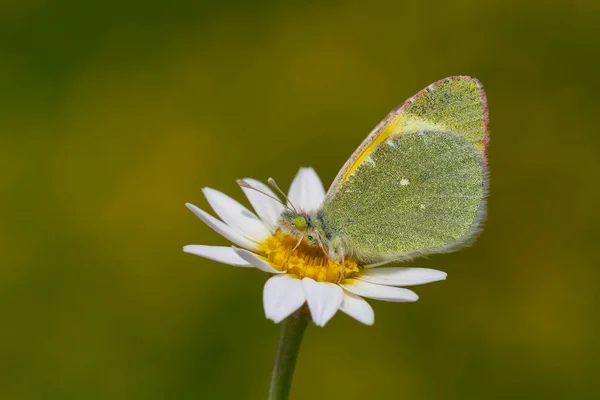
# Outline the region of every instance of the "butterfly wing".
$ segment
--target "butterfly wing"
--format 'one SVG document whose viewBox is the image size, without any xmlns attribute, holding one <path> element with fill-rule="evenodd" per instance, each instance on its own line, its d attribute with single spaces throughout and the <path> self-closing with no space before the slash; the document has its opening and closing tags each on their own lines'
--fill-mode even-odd
<svg viewBox="0 0 600 400">
<path fill-rule="evenodd" d="M 487 170 L 486 147 L 488 141 L 486 100 L 481 84 L 471 77 L 450 77 L 435 83 L 420 92 L 391 113 L 376 127 L 341 170 L 329 190 L 323 203 L 322 216 L 327 237 L 342 237 L 356 257 L 363 262 L 374 262 L 409 259 L 422 254 L 450 251 L 467 243 L 474 238 L 485 215 L 485 198 L 487 187 Z"/>
</svg>

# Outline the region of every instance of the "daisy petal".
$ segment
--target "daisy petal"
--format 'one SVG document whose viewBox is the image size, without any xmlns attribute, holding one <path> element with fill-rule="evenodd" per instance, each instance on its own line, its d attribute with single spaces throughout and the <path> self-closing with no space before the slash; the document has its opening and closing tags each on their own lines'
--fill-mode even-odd
<svg viewBox="0 0 600 400">
<path fill-rule="evenodd" d="M 263 292 L 263 301 L 266 317 L 272 320 L 277 324 L 286 318 L 302 306 L 306 300 L 301 281 L 286 275 L 278 275 L 270 278 L 265 284 Z"/>
<path fill-rule="evenodd" d="M 255 254 L 249 251 L 242 249 L 232 247 L 236 254 L 244 260 L 253 266 L 265 272 L 275 274 L 282 274 L 286 271 L 281 271 L 274 268 L 266 261 Z"/>
<path fill-rule="evenodd" d="M 292 182 L 289 192 L 289 200 L 296 208 L 309 211 L 318 209 L 322 202 L 325 196 L 325 191 L 321 181 L 314 169 L 307 167 L 309 168 L 301 168 Z"/>
<path fill-rule="evenodd" d="M 204 188 L 203 192 L 214 211 L 226 224 L 240 232 L 250 239 L 260 242 L 266 239 L 270 234 L 269 230 L 262 221 L 253 213 L 234 199 L 212 188 Z"/>
<path fill-rule="evenodd" d="M 419 268 L 385 267 L 385 268 L 365 269 L 361 275 L 356 278 L 363 281 L 382 285 L 395 286 L 407 286 L 425 284 L 446 279 L 447 274 L 445 272 L 433 269 Z"/>
<path fill-rule="evenodd" d="M 210 227 L 225 238 L 241 247 L 253 250 L 258 250 L 259 248 L 257 244 L 244 236 L 226 224 L 219 220 L 192 204 L 186 202 L 186 207 L 191 210 L 194 214 Z"/>
<path fill-rule="evenodd" d="M 342 304 L 343 300 L 343 290 L 338 285 L 324 282 L 317 282 L 310 278 L 303 278 L 302 284 L 306 298 L 314 323 L 318 326 L 324 326 L 335 314 Z"/>
<path fill-rule="evenodd" d="M 367 269 L 371 268 L 375 268 L 383 265 L 388 264 L 392 262 L 394 262 L 394 260 L 385 260 L 383 261 L 371 264 L 368 264 L 363 267 Z"/>
<path fill-rule="evenodd" d="M 412 302 L 418 300 L 418 295 L 412 291 L 408 289 L 394 287 L 381 285 L 354 279 L 345 279 L 341 284 L 344 289 L 354 294 L 374 299 L 393 302 Z"/>
<path fill-rule="evenodd" d="M 184 252 L 200 256 L 211 260 L 235 266 L 244 267 L 253 267 L 252 265 L 244 260 L 230 247 L 215 246 L 195 245 L 188 245 L 183 248 Z"/>
<path fill-rule="evenodd" d="M 257 190 L 242 186 L 241 187 L 250 202 L 258 215 L 271 230 L 274 230 L 277 225 L 278 218 L 284 209 L 283 204 L 259 192 L 259 190 L 273 197 L 278 198 L 276 194 L 266 185 L 259 181 L 248 178 L 242 180 L 242 182 Z"/>
<path fill-rule="evenodd" d="M 340 310 L 360 322 L 366 325 L 372 325 L 374 322 L 374 312 L 371 306 L 361 297 L 351 293 L 344 291 L 344 298 Z"/>
</svg>

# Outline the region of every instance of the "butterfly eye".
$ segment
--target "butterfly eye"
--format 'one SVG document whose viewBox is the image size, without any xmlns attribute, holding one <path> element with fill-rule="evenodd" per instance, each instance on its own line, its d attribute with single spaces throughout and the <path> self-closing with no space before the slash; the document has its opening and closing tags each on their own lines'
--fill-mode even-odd
<svg viewBox="0 0 600 400">
<path fill-rule="evenodd" d="M 310 241 L 312 241 L 314 239 L 312 235 L 307 235 L 306 238 Z"/>
<path fill-rule="evenodd" d="M 308 225 L 306 219 L 302 216 L 298 216 L 293 221 L 296 228 L 300 230 L 304 230 L 306 229 Z"/>
</svg>

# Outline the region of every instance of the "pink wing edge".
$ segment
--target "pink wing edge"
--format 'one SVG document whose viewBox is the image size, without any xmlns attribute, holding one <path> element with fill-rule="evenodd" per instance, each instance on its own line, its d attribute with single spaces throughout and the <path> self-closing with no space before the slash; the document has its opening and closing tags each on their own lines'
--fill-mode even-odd
<svg viewBox="0 0 600 400">
<path fill-rule="evenodd" d="M 480 95 L 484 117 L 484 126 L 485 130 L 483 155 L 482 162 L 484 168 L 487 169 L 488 160 L 487 159 L 487 150 L 490 139 L 489 128 L 489 116 L 487 98 L 483 86 L 478 79 L 468 76 L 459 75 L 457 76 L 451 76 L 437 81 L 427 86 L 405 101 L 393 110 L 371 131 L 367 137 L 353 153 L 340 170 L 327 191 L 324 202 L 328 198 L 333 189 L 354 161 L 369 144 L 373 142 L 383 127 L 392 119 L 400 113 L 407 104 L 412 104 L 415 98 L 431 88 L 448 81 L 459 79 L 466 79 L 474 82 L 480 91 Z"/>
</svg>

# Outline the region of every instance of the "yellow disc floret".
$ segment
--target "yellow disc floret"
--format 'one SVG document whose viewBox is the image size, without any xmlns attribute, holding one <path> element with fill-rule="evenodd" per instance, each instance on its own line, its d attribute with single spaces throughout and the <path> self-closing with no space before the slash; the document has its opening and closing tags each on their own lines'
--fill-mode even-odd
<svg viewBox="0 0 600 400">
<path fill-rule="evenodd" d="M 350 277 L 356 274 L 362 267 L 357 264 L 353 259 L 346 259 L 342 265 L 342 261 L 332 261 L 325 255 L 320 247 L 312 245 L 304 238 L 298 247 L 294 249 L 298 242 L 298 238 L 284 234 L 278 230 L 274 235 L 269 237 L 261 246 L 267 260 L 272 264 L 274 268 L 284 271 L 295 276 L 300 279 L 306 277 L 311 278 L 317 281 L 336 282 Z"/>
</svg>

